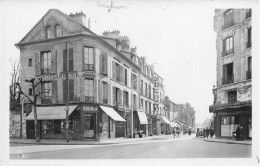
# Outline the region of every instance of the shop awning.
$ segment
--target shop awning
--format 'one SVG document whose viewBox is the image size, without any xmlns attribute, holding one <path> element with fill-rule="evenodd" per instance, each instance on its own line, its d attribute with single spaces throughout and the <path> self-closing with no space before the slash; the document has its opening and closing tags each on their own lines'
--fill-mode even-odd
<svg viewBox="0 0 260 166">
<path fill-rule="evenodd" d="M 163 117 L 161 117 L 164 122 L 168 124 L 170 124 L 170 122 L 167 118 L 162 116 Z"/>
<path fill-rule="evenodd" d="M 101 109 L 110 117 L 115 121 L 125 121 L 114 109 L 110 107 L 100 106 Z"/>
<path fill-rule="evenodd" d="M 141 124 L 148 124 L 148 122 L 147 117 L 145 112 L 137 111 L 139 117 L 140 123 Z"/>
<path fill-rule="evenodd" d="M 174 122 L 170 122 L 170 126 L 173 127 L 180 127 L 180 125 Z"/>
<path fill-rule="evenodd" d="M 53 120 L 66 119 L 66 113 L 65 106 L 56 106 L 52 107 L 37 107 L 37 111 L 36 109 L 37 115 L 37 120 Z M 78 105 L 72 105 L 67 107 L 69 107 L 68 115 L 69 115 L 75 110 Z M 24 119 L 29 120 L 34 120 L 34 113 L 33 111 Z"/>
</svg>

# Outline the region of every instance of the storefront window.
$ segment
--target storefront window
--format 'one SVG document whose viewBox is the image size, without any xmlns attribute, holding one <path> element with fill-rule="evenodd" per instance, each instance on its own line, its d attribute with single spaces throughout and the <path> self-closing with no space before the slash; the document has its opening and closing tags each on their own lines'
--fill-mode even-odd
<svg viewBox="0 0 260 166">
<path fill-rule="evenodd" d="M 228 116 L 220 118 L 222 119 L 221 124 L 221 136 L 225 136 L 230 137 L 232 136 L 232 132 L 234 132 L 239 125 L 239 116 Z"/>
</svg>

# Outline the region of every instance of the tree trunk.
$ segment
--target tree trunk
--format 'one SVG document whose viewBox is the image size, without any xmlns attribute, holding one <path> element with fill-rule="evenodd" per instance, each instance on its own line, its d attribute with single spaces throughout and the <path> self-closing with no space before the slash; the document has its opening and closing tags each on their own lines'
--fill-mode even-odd
<svg viewBox="0 0 260 166">
<path fill-rule="evenodd" d="M 33 108 L 34 114 L 34 120 L 35 132 L 35 136 L 36 142 L 40 142 L 40 127 L 38 123 L 37 116 L 36 104 L 34 103 L 33 107 L 35 108 Z"/>
</svg>

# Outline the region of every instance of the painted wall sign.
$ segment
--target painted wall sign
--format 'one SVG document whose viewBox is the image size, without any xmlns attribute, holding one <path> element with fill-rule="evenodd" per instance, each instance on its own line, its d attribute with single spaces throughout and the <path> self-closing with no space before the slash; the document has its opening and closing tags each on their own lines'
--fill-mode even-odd
<svg viewBox="0 0 260 166">
<path fill-rule="evenodd" d="M 81 75 L 84 77 L 95 77 L 95 73 L 93 72 L 85 72 Z"/>
<path fill-rule="evenodd" d="M 234 115 L 238 115 L 251 114 L 251 110 L 237 110 L 239 111 L 225 112 L 218 112 L 217 115 L 222 116 Z"/>
<path fill-rule="evenodd" d="M 97 107 L 91 106 L 83 106 L 83 110 L 84 112 L 91 111 L 97 111 Z"/>
<path fill-rule="evenodd" d="M 49 75 L 45 75 L 38 78 L 42 78 L 44 80 L 48 80 L 61 79 L 65 79 L 66 77 L 65 73 L 61 73 L 59 74 Z M 68 73 L 68 78 L 74 78 L 78 76 L 78 73 L 74 72 L 75 73 Z"/>
</svg>

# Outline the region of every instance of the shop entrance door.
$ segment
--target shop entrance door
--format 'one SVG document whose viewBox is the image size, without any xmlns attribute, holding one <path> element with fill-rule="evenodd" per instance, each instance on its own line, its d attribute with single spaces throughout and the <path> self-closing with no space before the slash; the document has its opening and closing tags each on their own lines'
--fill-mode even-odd
<svg viewBox="0 0 260 166">
<path fill-rule="evenodd" d="M 35 129 L 34 125 L 34 121 L 32 120 L 27 120 L 26 123 L 26 131 L 27 139 L 35 139 L 35 132 L 34 127 Z"/>
<path fill-rule="evenodd" d="M 84 116 L 84 138 L 87 139 L 94 139 L 95 133 L 95 114 L 87 114 L 85 115 Z"/>
</svg>

